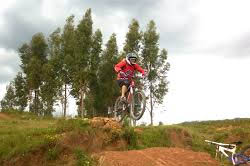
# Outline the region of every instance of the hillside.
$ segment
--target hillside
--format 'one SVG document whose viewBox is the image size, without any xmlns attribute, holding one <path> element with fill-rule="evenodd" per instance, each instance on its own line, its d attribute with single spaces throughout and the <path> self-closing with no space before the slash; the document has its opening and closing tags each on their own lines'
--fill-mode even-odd
<svg viewBox="0 0 250 166">
<path fill-rule="evenodd" d="M 204 143 L 204 139 L 210 139 L 216 141 L 229 142 L 239 140 L 244 141 L 246 144 L 250 142 L 250 129 L 248 128 L 250 120 L 246 119 L 240 119 L 221 121 L 213 121 L 201 122 L 183 123 L 178 125 L 149 127 L 140 127 L 132 128 L 120 126 L 117 122 L 111 119 L 103 118 L 95 118 L 91 120 L 85 119 L 71 119 L 67 120 L 63 119 L 43 118 L 25 113 L 21 114 L 13 114 L 0 113 L 0 165 L 8 166 L 11 165 L 25 166 L 30 165 L 76 165 L 91 166 L 100 165 L 104 166 L 113 165 L 129 165 L 144 166 L 157 165 L 161 166 L 166 165 L 172 166 L 176 165 L 217 166 L 227 164 L 226 159 L 219 163 L 214 158 L 214 149 L 210 146 Z"/>
</svg>

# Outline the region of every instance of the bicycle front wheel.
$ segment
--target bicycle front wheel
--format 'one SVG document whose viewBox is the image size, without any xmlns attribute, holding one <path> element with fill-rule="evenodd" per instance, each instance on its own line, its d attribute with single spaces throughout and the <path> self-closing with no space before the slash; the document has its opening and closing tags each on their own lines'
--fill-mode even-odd
<svg viewBox="0 0 250 166">
<path fill-rule="evenodd" d="M 116 100 L 114 108 L 114 117 L 117 121 L 122 122 L 126 115 L 126 114 L 123 107 L 124 107 L 124 103 L 121 101 L 121 97 L 118 97 Z"/>
<path fill-rule="evenodd" d="M 132 97 L 130 107 L 130 117 L 135 120 L 139 120 L 143 115 L 145 111 L 146 105 L 146 99 L 145 94 L 141 91 L 136 91 Z"/>
</svg>

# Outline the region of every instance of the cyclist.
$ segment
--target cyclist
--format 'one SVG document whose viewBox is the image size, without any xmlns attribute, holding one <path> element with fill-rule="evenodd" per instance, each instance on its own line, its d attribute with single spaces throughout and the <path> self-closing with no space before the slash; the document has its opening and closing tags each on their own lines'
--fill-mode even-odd
<svg viewBox="0 0 250 166">
<path fill-rule="evenodd" d="M 140 72 L 141 74 L 142 72 L 142 76 L 145 77 L 145 73 L 144 69 L 143 69 L 136 63 L 137 59 L 137 55 L 134 53 L 128 53 L 124 59 L 117 64 L 116 64 L 114 68 L 118 75 L 117 78 L 117 82 L 119 86 L 120 86 L 122 90 L 122 94 L 121 97 L 122 101 L 126 101 L 125 93 L 126 93 L 134 75 L 134 72 L 135 70 Z"/>
</svg>

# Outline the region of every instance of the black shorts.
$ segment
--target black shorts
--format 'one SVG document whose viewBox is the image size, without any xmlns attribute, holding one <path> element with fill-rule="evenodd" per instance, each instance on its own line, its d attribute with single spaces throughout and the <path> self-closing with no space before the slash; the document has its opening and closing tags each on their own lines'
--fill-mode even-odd
<svg viewBox="0 0 250 166">
<path fill-rule="evenodd" d="M 120 79 L 118 80 L 117 81 L 118 85 L 121 87 L 124 85 L 128 88 L 131 82 L 130 80 L 126 79 Z"/>
</svg>

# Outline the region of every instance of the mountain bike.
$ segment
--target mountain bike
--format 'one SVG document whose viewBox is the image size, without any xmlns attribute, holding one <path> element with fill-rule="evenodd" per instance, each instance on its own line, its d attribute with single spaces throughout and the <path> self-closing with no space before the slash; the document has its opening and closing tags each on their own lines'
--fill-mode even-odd
<svg viewBox="0 0 250 166">
<path fill-rule="evenodd" d="M 218 153 L 222 156 L 220 157 L 224 156 L 229 159 L 230 162 L 232 162 L 232 164 L 238 166 L 248 165 L 250 166 L 250 145 L 246 146 L 238 153 L 236 153 L 237 145 L 239 145 L 243 143 L 239 141 L 238 142 L 234 142 L 229 144 L 221 143 L 208 140 L 206 140 L 204 141 L 210 144 L 216 145 L 216 158 L 218 157 Z"/>
<path fill-rule="evenodd" d="M 126 93 L 126 101 L 121 100 L 121 97 L 118 97 L 116 100 L 114 108 L 114 117 L 120 122 L 124 121 L 123 120 L 126 116 L 131 118 L 134 120 L 139 120 L 143 115 L 145 111 L 146 105 L 146 98 L 144 93 L 139 87 L 135 86 L 135 82 L 132 80 L 128 88 L 128 90 Z"/>
</svg>

